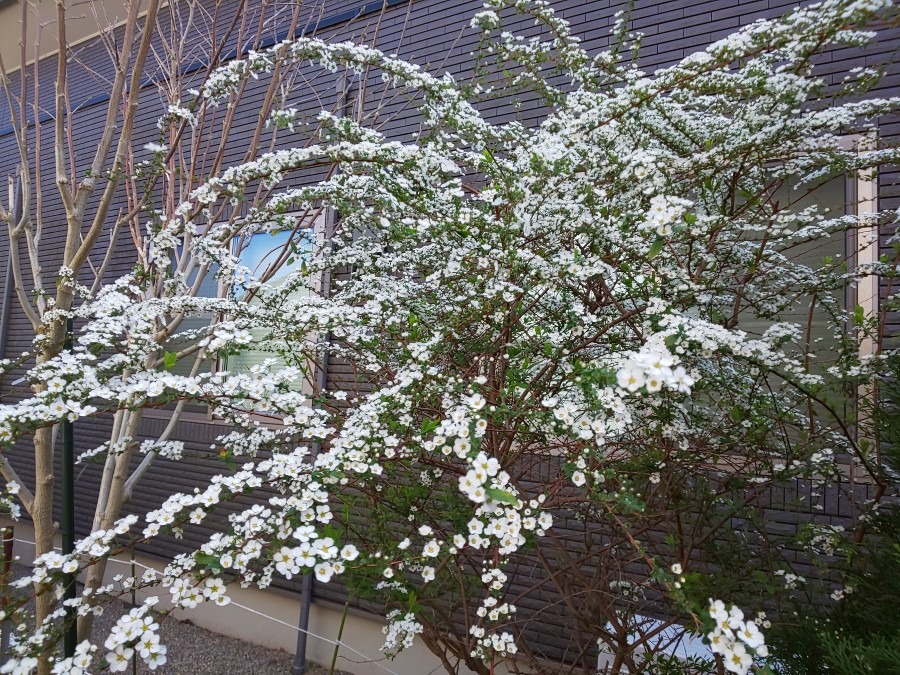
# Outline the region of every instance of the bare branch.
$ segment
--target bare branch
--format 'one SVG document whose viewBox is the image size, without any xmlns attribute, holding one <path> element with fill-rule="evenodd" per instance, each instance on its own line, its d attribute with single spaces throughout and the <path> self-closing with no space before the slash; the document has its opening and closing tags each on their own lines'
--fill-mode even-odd
<svg viewBox="0 0 900 675">
<path fill-rule="evenodd" d="M 119 180 L 119 175 L 124 165 L 126 156 L 130 146 L 134 121 L 141 89 L 141 79 L 149 50 L 153 32 L 151 27 L 155 25 L 160 0 L 150 0 L 145 21 L 145 27 L 131 73 L 128 95 L 124 117 L 110 176 L 91 225 L 81 244 L 68 260 L 69 266 L 74 270 L 80 269 L 97 240 L 101 232 Z M 130 51 L 131 44 L 128 37 L 130 31 L 126 31 L 126 38 L 123 52 Z M 116 85 L 117 90 L 121 87 L 120 78 L 117 74 Z M 130 9 L 129 20 L 132 12 L 136 12 L 135 2 Z M 84 203 L 79 201 L 77 207 L 82 210 Z M 136 26 L 132 26 L 132 31 L 136 30 Z M 122 73 L 122 82 L 124 82 L 124 73 Z M 99 157 L 102 148 L 97 151 Z"/>
<path fill-rule="evenodd" d="M 57 0 L 57 36 L 59 48 L 57 58 L 57 74 L 55 86 L 55 132 L 54 145 L 56 180 L 61 199 L 65 208 L 68 225 L 69 236 L 71 236 L 73 227 L 77 227 L 74 221 L 74 205 L 69 185 L 69 179 L 66 170 L 66 154 L 64 142 L 65 136 L 67 70 L 67 45 L 65 27 L 65 7 L 62 0 Z"/>
<path fill-rule="evenodd" d="M 8 484 L 14 482 L 19 485 L 19 490 L 17 496 L 22 502 L 27 512 L 31 515 L 34 504 L 34 497 L 32 493 L 26 486 L 15 470 L 4 455 L 0 455 L 0 473 Z"/>
<path fill-rule="evenodd" d="M 15 290 L 20 304 L 33 329 L 37 332 L 42 323 L 41 318 L 35 310 L 24 289 L 19 251 L 19 241 L 26 222 L 26 206 L 29 201 L 29 194 L 27 177 L 23 176 L 25 169 L 20 167 L 19 179 L 14 186 L 11 176 L 9 182 L 9 201 L 11 205 L 11 214 L 7 220 L 9 251 L 9 264 L 12 271 Z"/>
</svg>

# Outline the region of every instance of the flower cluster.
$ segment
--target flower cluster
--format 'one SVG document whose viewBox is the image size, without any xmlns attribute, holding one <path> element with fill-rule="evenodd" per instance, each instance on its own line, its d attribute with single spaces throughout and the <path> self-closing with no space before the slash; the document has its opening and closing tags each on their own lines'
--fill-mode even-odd
<svg viewBox="0 0 900 675">
<path fill-rule="evenodd" d="M 5 492 L 0 494 L 0 510 L 5 510 L 13 520 L 18 520 L 21 514 L 21 509 L 18 503 L 14 500 L 20 490 L 20 486 L 14 479 L 6 484 Z"/>
<path fill-rule="evenodd" d="M 715 622 L 715 629 L 706 635 L 711 651 L 722 657 L 724 666 L 728 671 L 742 675 L 748 673 L 756 657 L 764 658 L 769 654 L 763 635 L 754 621 L 745 619 L 742 610 L 733 605 L 727 610 L 723 601 L 711 599 L 708 614 Z"/>
<path fill-rule="evenodd" d="M 168 105 L 167 113 L 158 120 L 157 125 L 159 129 L 163 130 L 169 125 L 185 122 L 191 126 L 196 125 L 198 121 L 192 110 L 178 103 Z"/>
<path fill-rule="evenodd" d="M 277 129 L 287 129 L 293 132 L 294 130 L 294 120 L 298 113 L 297 108 L 288 108 L 286 109 L 278 109 L 272 111 L 267 122 L 267 126 L 272 125 Z"/>
<path fill-rule="evenodd" d="M 399 610 L 393 610 L 386 615 L 388 623 L 382 630 L 385 640 L 382 650 L 387 656 L 396 655 L 401 651 L 412 646 L 415 636 L 422 633 L 424 629 L 423 625 L 417 621 L 415 615 L 411 613 L 402 614 Z"/>
<path fill-rule="evenodd" d="M 478 639 L 477 647 L 471 651 L 471 655 L 478 658 L 491 658 L 487 655 L 503 657 L 514 654 L 518 651 L 516 646 L 514 637 L 509 632 L 495 632 L 485 635 L 485 629 L 477 626 L 472 626 L 470 633 Z"/>
<path fill-rule="evenodd" d="M 641 225 L 642 229 L 653 231 L 660 236 L 667 236 L 672 233 L 674 224 L 682 218 L 685 212 L 691 205 L 690 201 L 675 197 L 658 195 L 651 198 L 646 218 Z"/>
<path fill-rule="evenodd" d="M 181 460 L 184 448 L 184 443 L 180 441 L 166 440 L 167 441 L 155 440 L 148 440 L 141 443 L 140 450 L 143 454 L 154 453 L 161 457 L 175 461 Z"/>
<path fill-rule="evenodd" d="M 695 380 L 686 371 L 684 367 L 677 365 L 678 359 L 670 353 L 663 344 L 648 342 L 647 347 L 629 357 L 616 372 L 617 385 L 626 392 L 634 393 L 640 390 L 650 394 L 658 392 L 664 387 L 688 394 Z"/>
<path fill-rule="evenodd" d="M 119 619 L 107 638 L 104 645 L 108 651 L 105 658 L 110 672 L 126 672 L 132 659 L 138 655 L 151 671 L 166 663 L 167 646 L 160 644 L 159 625 L 149 611 L 156 601 L 153 597 L 139 607 L 135 607 Z"/>
<path fill-rule="evenodd" d="M 62 659 L 53 664 L 51 671 L 52 675 L 87 675 L 92 664 L 94 654 L 98 649 L 88 641 L 83 641 L 75 646 L 75 654 L 71 657 Z M 0 669 L 0 672 L 8 672 L 17 673 L 17 670 L 7 671 Z M 29 670 L 21 670 L 22 674 L 30 672 L 30 668 Z M 32 667 L 37 665 L 35 662 Z"/>
</svg>

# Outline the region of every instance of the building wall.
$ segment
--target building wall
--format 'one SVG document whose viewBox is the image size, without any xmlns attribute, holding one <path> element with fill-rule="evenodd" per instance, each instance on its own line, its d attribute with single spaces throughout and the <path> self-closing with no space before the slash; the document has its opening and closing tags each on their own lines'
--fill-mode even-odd
<svg viewBox="0 0 900 675">
<path fill-rule="evenodd" d="M 471 73 L 470 52 L 477 47 L 477 34 L 468 27 L 469 18 L 482 7 L 479 0 L 419 0 L 396 2 L 382 12 L 355 0 L 328 0 L 318 20 L 321 34 L 341 39 L 374 36 L 375 19 L 381 19 L 376 41 L 379 48 L 464 79 Z M 645 33 L 641 63 L 649 71 L 670 64 L 758 18 L 780 15 L 795 6 L 795 0 L 755 0 L 739 3 L 732 0 L 637 0 L 631 13 L 631 29 Z M 156 507 L 172 490 L 191 490 L 222 469 L 213 456 L 215 439 L 226 428 L 209 421 L 187 421 L 180 426 L 176 436 L 187 443 L 184 461 L 177 463 L 159 459 L 128 510 L 140 513 Z M 845 523 L 852 514 L 848 491 L 863 499 L 869 488 L 864 484 L 831 489 L 814 498 L 817 488 L 808 482 L 799 481 L 773 490 L 760 501 L 774 532 L 788 533 L 804 522 Z M 83 66 L 74 65 L 70 88 L 75 129 L 72 144 L 79 168 L 87 165 L 102 127 L 106 103 L 96 75 L 109 72 L 105 53 L 91 40 L 78 45 Z M 588 50 L 597 51 L 607 46 L 614 13 L 625 7 L 625 2 L 561 0 L 553 5 L 570 22 Z M 59 266 L 64 221 L 52 174 L 52 149 L 45 140 L 42 156 L 44 167 L 46 271 Z M 840 50 L 825 54 L 825 70 L 836 84 L 852 66 L 890 61 L 899 34 L 886 31 L 868 51 Z M 564 659 L 572 639 L 572 628 L 566 625 L 565 609 L 549 614 L 546 628 L 529 635 L 549 659 Z M 419 127 L 415 112 L 399 100 L 382 108 L 379 116 L 384 132 L 398 140 L 410 140 Z M 162 112 L 160 96 L 152 85 L 143 90 L 134 148 L 156 139 L 155 121 Z M 536 101 L 525 97 L 517 109 L 502 101 L 490 104 L 483 112 L 495 122 L 518 118 L 528 124 L 536 124 L 544 113 Z M 11 357 L 27 349 L 33 336 L 23 314 L 13 300 L 6 353 L 0 356 Z M 77 453 L 98 446 L 109 436 L 109 419 L 81 421 L 76 425 Z M 878 175 L 880 208 L 900 208 L 897 168 L 888 166 Z M 15 155 L 5 102 L 0 102 L 0 173 L 10 172 Z M 91 464 L 79 476 L 77 487 L 78 503 L 90 504 L 97 489 L 99 469 Z M 169 556 L 201 543 L 197 536 L 187 533 L 184 540 L 164 539 L 154 545 L 153 554 Z M 128 256 L 129 234 L 123 231 L 119 244 L 123 253 L 107 271 L 110 278 L 129 271 L 133 260 Z M 341 584 L 315 585 L 314 596 L 324 602 L 342 604 L 346 595 Z M 329 366 L 329 387 L 344 387 L 353 382 L 353 372 L 337 360 Z M 44 109 L 52 109 L 53 59 L 40 67 Z M 239 160 L 253 126 L 249 123 L 234 134 L 226 163 Z M 900 92 L 900 68 L 893 63 L 875 94 Z M 242 103 L 250 121 L 265 92 L 262 86 L 251 87 Z M 379 103 L 380 77 L 376 72 L 367 84 L 366 107 L 371 112 Z M 26 392 L 11 384 L 21 373 L 15 372 L 3 379 L 2 393 L 6 401 L 15 400 Z M 26 443 L 21 443 L 13 457 L 27 482 L 34 478 L 28 467 Z M 166 420 L 155 416 L 144 421 L 141 435 L 150 439 L 161 432 Z M 900 118 L 883 119 L 880 130 L 882 137 L 900 137 Z M 530 21 L 510 21 L 510 29 L 527 35 L 536 32 Z M 327 106 L 336 99 L 333 83 L 318 80 Z M 578 523 L 560 523 L 561 536 L 579 537 Z M 83 509 L 76 518 L 79 531 L 88 531 L 92 515 Z M 525 610 L 531 601 L 534 612 L 546 605 L 546 598 L 523 599 Z M 6 19 L 12 8 L 3 8 L 0 21 L 5 32 L 11 25 Z M 333 622 L 322 605 L 315 621 Z M 109 213 L 114 214 L 125 202 L 121 194 Z M 278 646 L 291 647 L 293 638 L 278 638 Z M 221 6 L 225 12 L 236 0 L 227 0 Z M 274 602 L 281 608 L 285 598 L 279 594 Z M 296 584 L 284 583 L 284 589 L 297 591 Z M 272 37 L 278 37 L 278 25 L 272 25 Z M 106 246 L 102 240 L 97 248 L 101 256 Z M 0 260 L 7 260 L 8 253 L 0 249 Z M 0 274 L 0 299 L 3 295 L 3 278 Z M 264 630 L 263 641 L 275 635 Z M 6 33 L 0 33 L 0 42 L 7 43 Z"/>
<path fill-rule="evenodd" d="M 126 0 L 97 0 L 91 3 L 78 3 L 67 11 L 66 31 L 68 44 L 75 45 L 98 33 L 98 18 L 101 25 L 114 25 L 127 16 Z M 33 63 L 35 52 L 42 58 L 55 53 L 59 49 L 55 24 L 57 13 L 56 0 L 29 0 L 25 27 L 26 65 Z M 27 0 L 8 0 L 0 3 L 0 57 L 9 73 L 21 66 L 22 18 L 22 8 Z"/>
</svg>

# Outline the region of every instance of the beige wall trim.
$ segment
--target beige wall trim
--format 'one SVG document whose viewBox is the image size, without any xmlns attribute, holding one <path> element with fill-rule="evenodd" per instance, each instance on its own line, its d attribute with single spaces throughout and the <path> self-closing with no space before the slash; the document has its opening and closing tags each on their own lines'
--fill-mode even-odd
<svg viewBox="0 0 900 675">
<path fill-rule="evenodd" d="M 877 221 L 866 218 L 866 214 L 876 213 L 878 206 L 878 185 L 876 173 L 871 171 L 856 177 L 856 212 L 859 224 L 855 253 L 857 265 L 874 264 L 879 261 L 879 227 Z M 877 316 L 879 309 L 879 276 L 869 275 L 862 279 L 857 287 L 856 300 L 857 304 L 862 307 L 864 316 L 869 319 Z M 875 138 L 871 136 L 860 136 L 858 140 L 858 152 L 863 155 L 875 148 Z M 862 356 L 873 355 L 877 349 L 872 337 L 866 336 L 860 342 L 860 352 Z"/>
<path fill-rule="evenodd" d="M 879 263 L 880 229 L 878 221 L 866 216 L 877 211 L 878 206 L 878 189 L 877 172 L 873 169 L 848 177 L 853 183 L 852 194 L 858 226 L 855 232 L 850 261 L 854 267 Z M 870 434 L 872 421 L 868 404 L 874 403 L 877 392 L 872 384 L 858 386 L 856 393 L 857 439 L 861 453 L 864 443 L 869 446 L 868 460 L 881 465 L 880 446 L 876 437 Z M 880 310 L 880 276 L 871 274 L 860 279 L 852 295 L 852 303 L 861 308 L 864 319 L 869 320 L 877 317 Z M 860 155 L 864 155 L 877 148 L 877 138 L 874 132 L 863 134 L 854 134 L 843 139 L 848 149 L 853 149 Z M 851 485 L 875 481 L 866 469 L 863 461 L 851 456 L 848 471 Z M 858 346 L 860 358 L 876 355 L 879 345 L 871 335 L 861 335 Z"/>
</svg>

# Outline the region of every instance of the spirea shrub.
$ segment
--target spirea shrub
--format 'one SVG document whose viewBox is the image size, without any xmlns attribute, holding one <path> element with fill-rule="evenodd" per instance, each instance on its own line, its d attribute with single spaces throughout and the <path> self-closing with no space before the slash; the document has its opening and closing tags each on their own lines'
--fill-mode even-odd
<svg viewBox="0 0 900 675">
<path fill-rule="evenodd" d="M 314 64 L 341 73 L 381 72 L 383 87 L 414 102 L 422 129 L 412 143 L 391 138 L 360 120 L 323 111 L 313 143 L 299 143 L 304 128 L 290 98 L 270 117 L 281 146 L 217 172 L 173 208 L 149 199 L 139 267 L 95 293 L 82 288 L 75 348 L 31 370 L 28 378 L 49 383 L 43 393 L 0 407 L 0 438 L 7 446 L 38 426 L 185 401 L 203 403 L 233 428 L 214 445 L 228 467 L 195 493 L 174 494 L 145 516 L 127 518 L 80 541 L 73 556 L 44 555 L 19 585 L 52 594 L 64 573 L 165 533 L 206 532 L 205 544 L 172 560 L 163 573 L 85 592 L 76 602 L 79 613 L 135 587 L 183 608 L 228 602 L 227 583 L 266 588 L 275 578 L 311 574 L 322 583 L 336 578 L 388 616 L 385 651 L 393 655 L 419 639 L 446 660 L 486 674 L 502 659 L 523 670 L 546 658 L 530 635 L 555 621 L 571 639 L 564 657 L 584 673 L 596 668 L 598 650 L 618 671 L 641 672 L 643 660 L 664 649 L 657 626 L 693 631 L 710 645 L 709 656 L 730 672 L 745 673 L 765 661 L 764 616 L 795 589 L 785 588 L 788 540 L 775 541 L 758 515 L 768 490 L 799 478 L 840 481 L 839 458 L 850 457 L 881 487 L 893 479 L 881 468 L 850 395 L 876 387 L 881 367 L 884 314 L 844 304 L 845 291 L 875 279 L 885 288 L 897 269 L 892 255 L 862 265 L 852 256 L 817 253 L 821 242 L 870 239 L 896 219 L 896 213 L 828 209 L 814 199 L 833 181 L 867 176 L 898 155 L 877 137 L 876 118 L 897 111 L 898 100 L 869 97 L 877 69 L 857 69 L 836 86 L 818 71 L 820 56 L 837 47 L 863 48 L 874 36 L 866 26 L 891 12 L 887 0 L 828 0 L 773 20 L 758 21 L 669 67 L 646 73 L 632 57 L 640 43 L 619 16 L 610 50 L 589 54 L 547 3 L 489 1 L 471 24 L 484 35 L 476 82 L 461 83 L 366 46 L 301 38 L 248 54 L 213 72 L 188 100 L 169 107 L 154 156 L 165 155 L 168 128 L 196 125 L 218 105 L 228 105 L 243 84 Z M 165 663 L 151 614 L 139 608 L 57 671 L 122 670 L 131 659 Z M 21 626 L 9 672 L 26 672 L 60 632 L 56 615 L 45 626 Z M 235 238 L 274 238 L 290 231 L 281 270 L 248 266 L 234 250 Z M 479 109 L 514 96 L 541 99 L 540 123 L 490 122 Z M 517 12 L 534 17 L 543 38 L 521 39 L 502 27 Z M 316 375 L 329 360 L 355 374 L 338 392 Z M 227 368 L 228 359 L 253 347 L 273 357 L 242 370 Z M 220 530 L 201 529 L 218 506 L 242 497 Z M 165 438 L 140 447 L 178 461 L 183 445 Z M 325 226 L 310 231 L 295 214 L 325 210 Z M 196 289 L 205 275 L 226 291 L 199 298 Z M 312 184 L 301 179 L 323 163 L 337 169 Z M 174 337 L 172 327 L 187 316 L 204 320 Z M 848 532 L 828 533 L 834 556 Z"/>
</svg>

